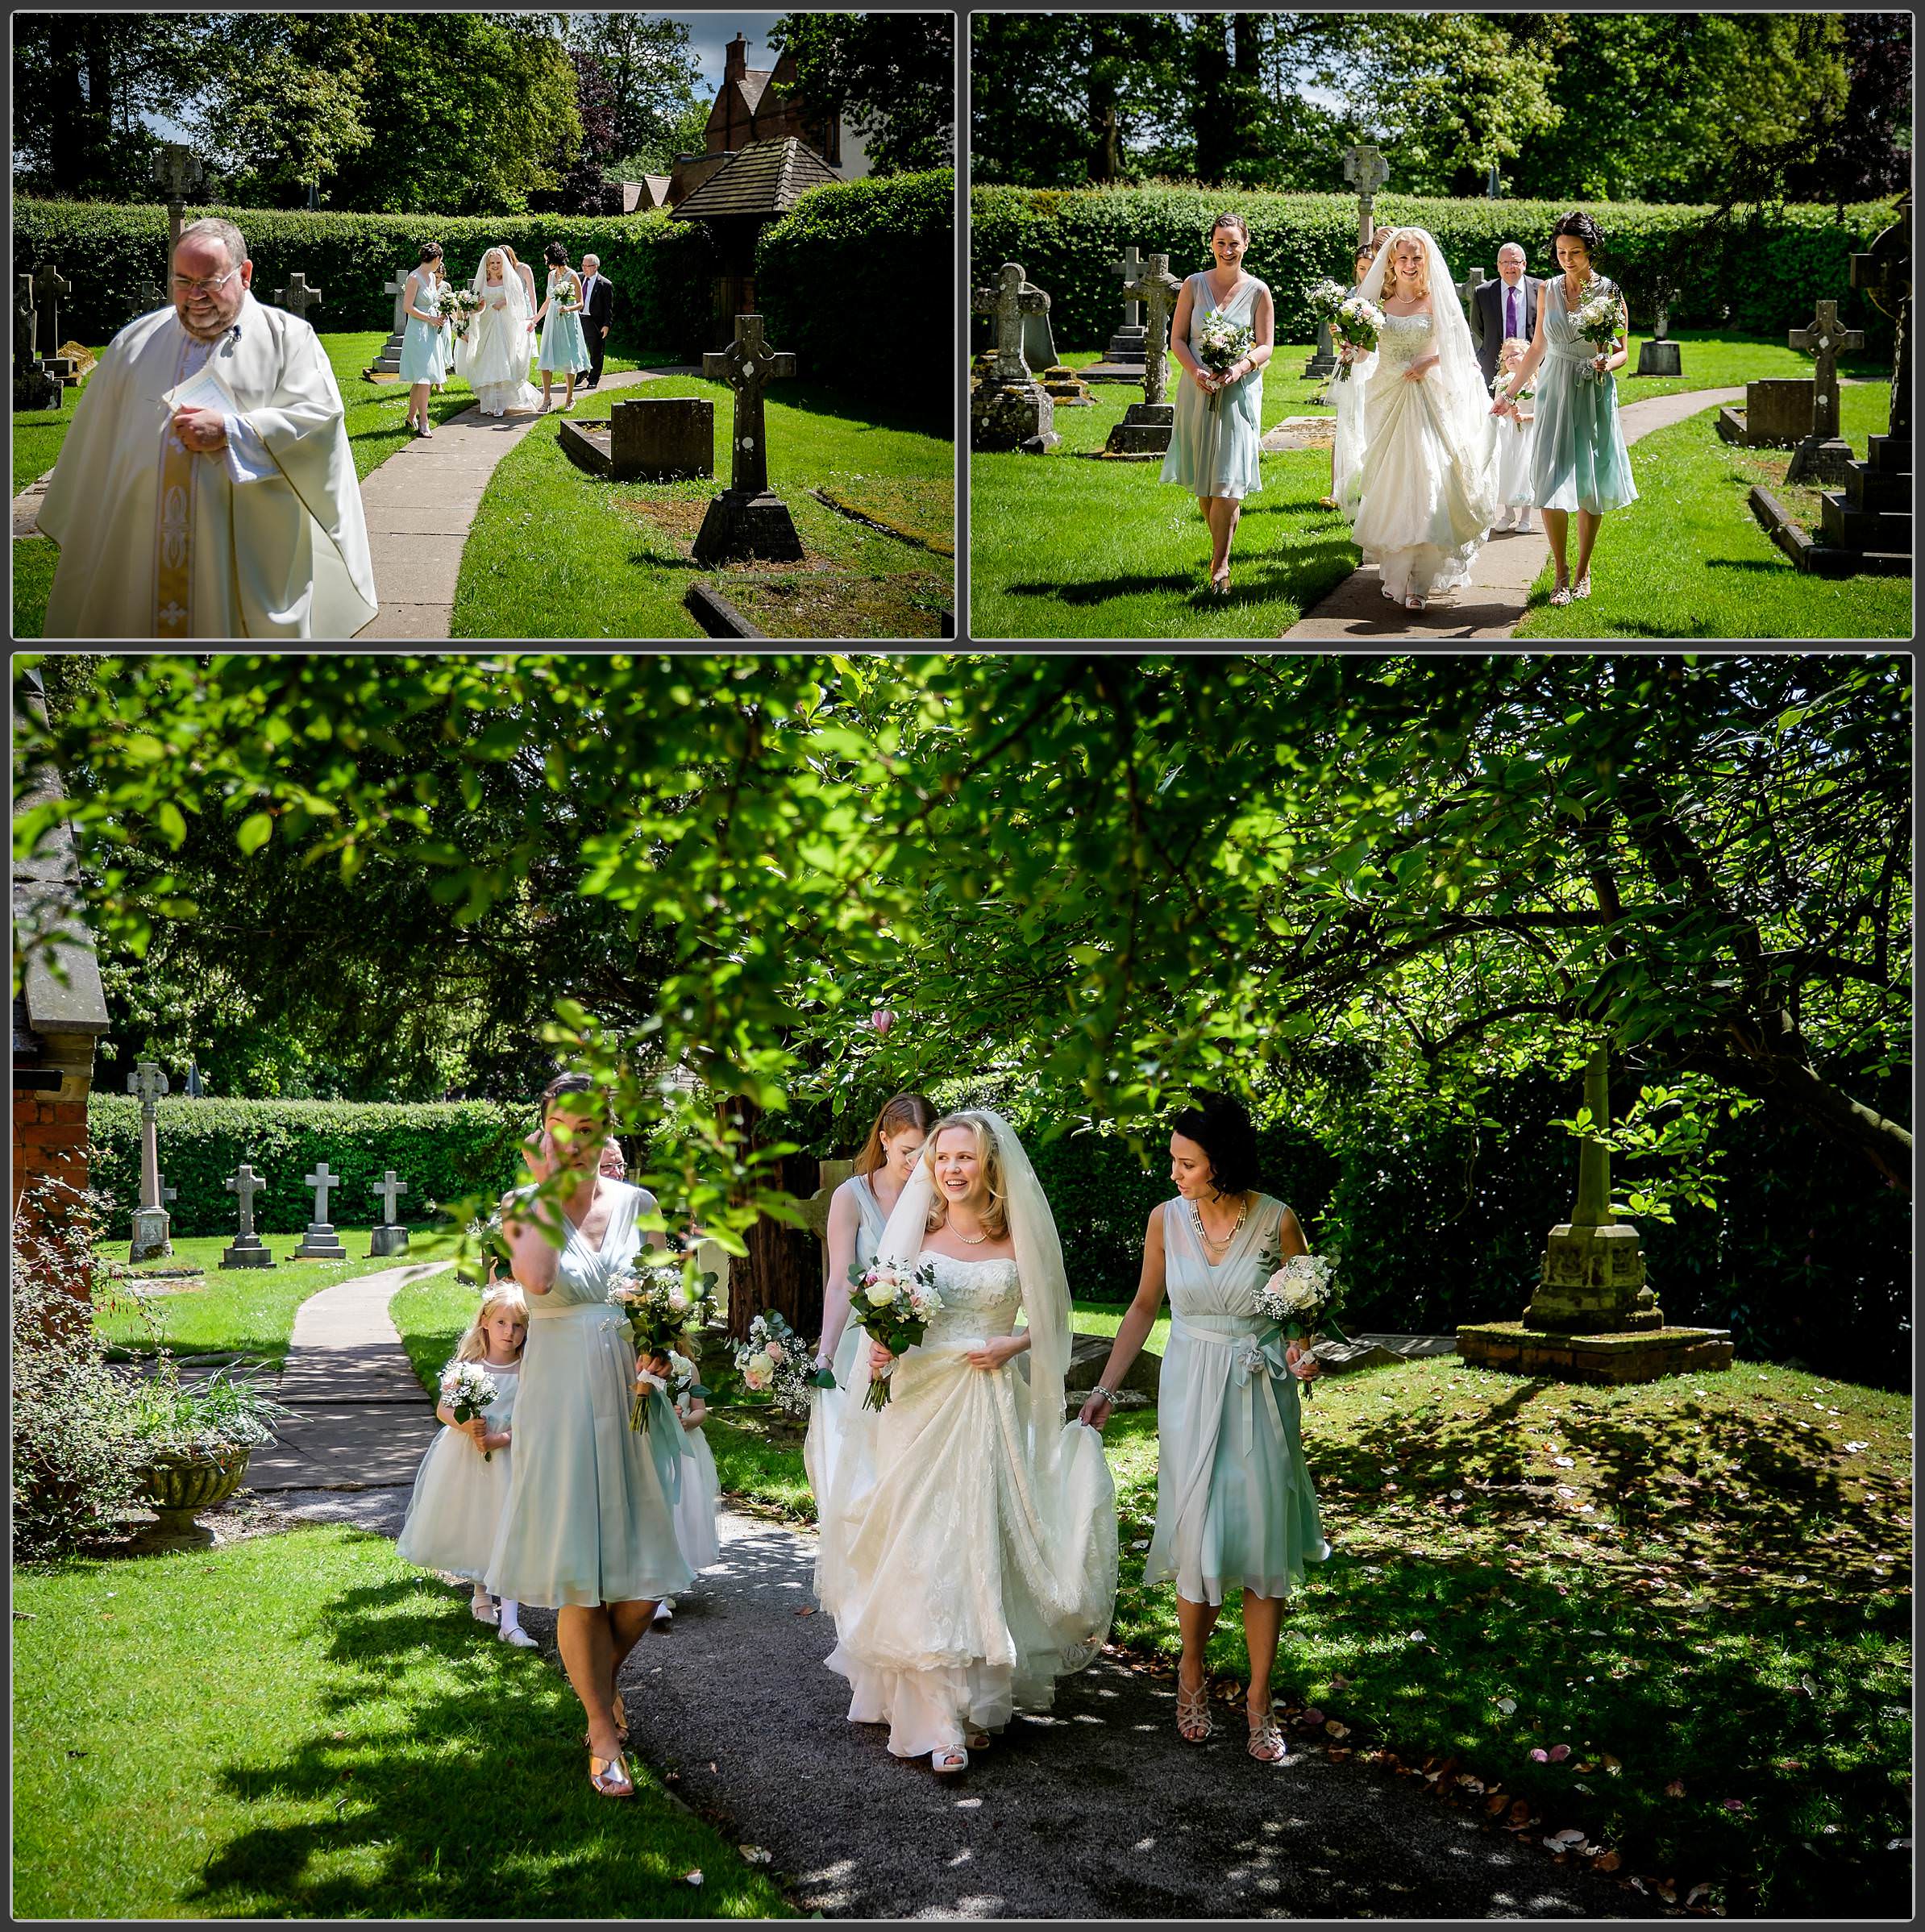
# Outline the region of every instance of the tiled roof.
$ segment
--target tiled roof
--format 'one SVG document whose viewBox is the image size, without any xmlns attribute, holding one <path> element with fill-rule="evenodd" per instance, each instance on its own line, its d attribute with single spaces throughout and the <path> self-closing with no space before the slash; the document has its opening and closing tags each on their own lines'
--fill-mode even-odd
<svg viewBox="0 0 1925 1932">
<path fill-rule="evenodd" d="M 827 164 L 798 137 L 753 143 L 730 154 L 724 164 L 672 211 L 678 219 L 708 219 L 783 214 L 792 209 L 805 193 L 819 185 L 840 181 Z"/>
<path fill-rule="evenodd" d="M 752 114 L 759 106 L 763 96 L 773 74 L 773 70 L 759 70 L 746 69 L 739 80 L 739 86 Z"/>
</svg>

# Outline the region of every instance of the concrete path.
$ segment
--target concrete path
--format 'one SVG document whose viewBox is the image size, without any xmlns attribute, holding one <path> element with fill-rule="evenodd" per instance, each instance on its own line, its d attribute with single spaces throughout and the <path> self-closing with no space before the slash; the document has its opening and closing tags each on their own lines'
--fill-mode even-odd
<svg viewBox="0 0 1925 1932">
<path fill-rule="evenodd" d="M 1376 639 L 1492 640 L 1511 638 L 1524 614 L 1529 592 L 1550 556 L 1540 513 L 1534 513 L 1532 533 L 1495 533 L 1474 559 L 1470 580 L 1452 597 L 1416 613 L 1393 606 L 1382 596 L 1377 566 L 1363 564 L 1282 636 L 1284 642 Z M 1649 398 L 1624 406 L 1619 420 L 1627 444 L 1712 407 L 1742 399 L 1743 389 L 1720 388 Z M 1569 542 L 1576 541 L 1574 520 Z"/>
<path fill-rule="evenodd" d="M 13 536 L 15 539 L 44 538 L 44 533 L 39 530 L 36 519 L 54 472 L 50 467 L 16 496 L 12 503 Z"/>
<path fill-rule="evenodd" d="M 1599 1873 L 1554 1865 L 1528 1834 L 1515 1837 L 1429 1802 L 1395 1776 L 1295 1742 L 1281 1765 L 1260 1766 L 1244 1751 L 1240 1707 L 1219 1706 L 1220 1733 L 1200 1750 L 1177 1739 L 1172 1683 L 1109 1656 L 1062 1685 L 1053 1714 L 1017 1722 L 956 1784 L 888 1755 L 881 1729 L 846 1723 L 847 1687 L 823 1665 L 835 1634 L 811 1594 L 813 1538 L 731 1510 L 721 1517 L 722 1561 L 680 1601 L 672 1626 L 645 1636 L 622 1672 L 637 1755 L 676 1775 L 676 1793 L 743 1843 L 761 1846 L 803 1909 L 838 1917 L 909 1918 L 1308 1917 L 1648 1917 L 1646 1902 Z M 366 1275 L 313 1297 L 300 1308 L 279 1394 L 296 1412 L 279 1446 L 253 1458 L 247 1486 L 274 1515 L 348 1521 L 391 1536 L 398 1531 L 419 1458 L 437 1425 L 398 1342 L 387 1301 L 405 1282 L 434 1270 L 425 1264 Z M 525 1607 L 523 1621 L 557 1669 L 553 1612 Z"/>
<path fill-rule="evenodd" d="M 439 1271 L 447 1263 L 405 1265 L 358 1277 L 310 1297 L 298 1307 L 284 1369 L 272 1392 L 293 1412 L 278 1427 L 278 1441 L 252 1455 L 244 1485 L 285 1514 L 326 1519 L 345 1519 L 396 1533 L 423 1454 L 439 1427 L 387 1311 L 390 1297 L 405 1283 Z"/>
<path fill-rule="evenodd" d="M 356 634 L 357 639 L 434 640 L 449 638 L 455 588 L 465 541 L 493 470 L 527 434 L 560 411 L 559 388 L 556 408 L 543 414 L 487 418 L 475 405 L 436 426 L 431 436 L 409 440 L 362 481 L 361 491 L 380 609 L 376 618 Z M 596 389 L 576 392 L 577 407 L 612 390 L 680 371 L 660 368 L 607 373 Z"/>
</svg>

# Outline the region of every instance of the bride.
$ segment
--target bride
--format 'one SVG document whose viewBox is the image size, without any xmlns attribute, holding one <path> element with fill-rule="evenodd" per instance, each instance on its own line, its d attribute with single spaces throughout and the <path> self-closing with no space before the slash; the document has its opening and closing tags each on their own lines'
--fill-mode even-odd
<svg viewBox="0 0 1925 1932">
<path fill-rule="evenodd" d="M 512 410 L 534 410 L 539 397 L 529 380 L 530 315 L 524 285 L 512 269 L 502 249 L 491 247 L 484 255 L 471 285 L 483 305 L 455 346 L 455 368 L 474 390 L 481 414 L 500 417 Z"/>
<path fill-rule="evenodd" d="M 1362 445 L 1351 451 L 1343 506 L 1365 561 L 1378 564 L 1384 596 L 1420 612 L 1429 597 L 1460 587 L 1497 513 L 1496 447 L 1486 394 L 1455 288 L 1435 239 L 1421 228 L 1394 229 L 1373 261 L 1365 285 L 1384 313 L 1374 368 L 1357 376 L 1363 392 L 1354 401 L 1346 431 Z"/>
<path fill-rule="evenodd" d="M 920 1345 L 893 1359 L 877 1344 L 856 1354 L 846 1420 L 821 1520 L 816 1590 L 835 1621 L 838 1642 L 826 1662 L 850 1682 L 850 1722 L 889 1724 L 888 1750 L 903 1758 L 928 1753 L 937 1772 L 958 1773 L 1018 1708 L 1047 1710 L 1058 1676 L 1084 1667 L 1100 1649 L 1110 1623 L 1118 1570 L 1114 1490 L 1099 1435 L 1063 1417 L 1071 1308 L 1054 1219 L 1026 1155 L 1008 1124 L 993 1112 L 962 1112 L 938 1121 L 882 1233 L 877 1259 L 904 1269 L 930 1265 L 942 1305 Z M 888 1376 L 892 1399 L 878 1412 L 863 1399 L 873 1375 Z"/>
</svg>

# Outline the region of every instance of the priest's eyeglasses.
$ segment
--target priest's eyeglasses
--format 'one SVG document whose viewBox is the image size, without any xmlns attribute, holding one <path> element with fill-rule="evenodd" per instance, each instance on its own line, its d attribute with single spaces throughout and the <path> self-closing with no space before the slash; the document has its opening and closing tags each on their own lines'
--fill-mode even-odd
<svg viewBox="0 0 1925 1932">
<path fill-rule="evenodd" d="M 240 272 L 238 265 L 222 276 L 212 280 L 197 280 L 176 276 L 173 277 L 173 285 L 177 292 L 190 297 L 197 294 L 214 296 L 230 280 Z"/>
</svg>

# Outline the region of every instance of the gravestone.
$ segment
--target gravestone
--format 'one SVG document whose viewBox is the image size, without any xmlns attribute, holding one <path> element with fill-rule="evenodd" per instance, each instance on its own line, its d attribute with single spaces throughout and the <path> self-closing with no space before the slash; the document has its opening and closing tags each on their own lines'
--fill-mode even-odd
<svg viewBox="0 0 1925 1932">
<path fill-rule="evenodd" d="M 1033 455 L 1044 455 L 1062 440 L 1054 428 L 1054 401 L 1033 375 L 1023 354 L 1023 318 L 1027 312 L 1046 311 L 1050 297 L 1025 279 L 1020 264 L 1003 264 L 993 288 L 975 290 L 972 299 L 975 311 L 996 316 L 996 347 L 989 373 L 974 385 L 971 399 L 971 449 L 991 451 L 1018 451 Z"/>
<path fill-rule="evenodd" d="M 51 344 L 59 343 L 58 301 L 71 291 L 71 285 L 52 264 L 38 264 L 33 272 L 33 288 L 36 318 L 36 337 Z M 66 386 L 78 384 L 78 372 L 73 359 L 52 349 L 41 359 L 44 372 Z"/>
<path fill-rule="evenodd" d="M 612 407 L 610 429 L 612 473 L 616 479 L 660 481 L 692 477 L 713 478 L 714 472 L 714 413 L 712 401 L 705 398 L 644 398 L 617 401 Z"/>
<path fill-rule="evenodd" d="M 692 547 L 694 559 L 705 566 L 736 558 L 797 561 L 805 554 L 788 508 L 768 485 L 763 395 L 770 380 L 794 376 L 795 355 L 772 351 L 764 340 L 763 317 L 750 314 L 736 316 L 734 340 L 728 350 L 703 354 L 704 379 L 728 384 L 734 396 L 731 429 L 732 467 L 730 487 L 711 501 Z"/>
<path fill-rule="evenodd" d="M 1146 353 L 1147 330 L 1142 320 L 1141 303 L 1127 295 L 1127 286 L 1138 279 L 1143 268 L 1142 258 L 1133 243 L 1109 265 L 1111 273 L 1120 274 L 1125 286 L 1122 324 L 1109 342 L 1102 362 L 1087 367 L 1082 373 L 1084 381 L 1141 383 Z"/>
<path fill-rule="evenodd" d="M 1160 459 L 1168 450 L 1174 425 L 1175 407 L 1166 401 L 1170 321 L 1183 284 L 1170 272 L 1166 255 L 1153 252 L 1139 276 L 1125 285 L 1125 293 L 1142 303 L 1146 318 L 1144 401 L 1131 405 L 1111 432 L 1104 452 L 1108 456 L 1141 460 Z"/>
<path fill-rule="evenodd" d="M 254 1197 L 267 1183 L 244 1161 L 235 1174 L 223 1183 L 227 1190 L 236 1193 L 239 1200 L 239 1229 L 236 1240 L 224 1251 L 218 1266 L 222 1269 L 242 1268 L 268 1269 L 276 1265 L 254 1228 Z"/>
<path fill-rule="evenodd" d="M 1366 144 L 1346 149 L 1343 169 L 1345 179 L 1357 188 L 1359 194 L 1359 225 L 1357 247 L 1368 244 L 1374 230 L 1374 201 L 1376 192 L 1387 180 L 1388 164 L 1377 147 Z"/>
<path fill-rule="evenodd" d="M 199 157 L 182 143 L 164 143 L 152 158 L 152 177 L 162 189 L 168 205 L 169 230 L 168 252 L 170 275 L 173 251 L 179 243 L 187 196 L 204 182 L 204 171 Z"/>
<path fill-rule="evenodd" d="M 1835 301 L 1818 301 L 1813 324 L 1789 331 L 1788 343 L 1793 349 L 1812 352 L 1815 364 L 1812 433 L 1798 443 L 1787 475 L 1787 482 L 1796 483 L 1817 478 L 1832 483 L 1844 483 L 1853 455 L 1849 444 L 1839 435 L 1840 410 L 1837 364 L 1839 354 L 1863 346 L 1863 331 L 1843 328 L 1839 323 Z"/>
<path fill-rule="evenodd" d="M 1473 265 L 1457 289 L 1465 314 L 1468 318 L 1475 290 L 1490 279 L 1480 266 Z"/>
<path fill-rule="evenodd" d="M 144 278 L 136 285 L 135 295 L 138 316 L 152 314 L 167 304 L 167 294 L 160 284 L 149 278 Z"/>
<path fill-rule="evenodd" d="M 1744 409 L 1721 408 L 1716 425 L 1719 434 L 1727 441 L 1748 447 L 1792 447 L 1813 434 L 1815 382 L 1811 378 L 1758 380 L 1748 383 Z"/>
<path fill-rule="evenodd" d="M 1303 374 L 1306 379 L 1320 380 L 1333 373 L 1337 366 L 1333 336 L 1328 318 L 1319 318 L 1312 353 L 1304 366 Z"/>
<path fill-rule="evenodd" d="M 411 271 L 401 273 L 384 283 L 382 292 L 393 294 L 394 299 L 391 333 L 376 357 L 363 374 L 365 379 L 376 380 L 398 380 L 406 319 L 402 302 Z"/>
<path fill-rule="evenodd" d="M 347 1260 L 348 1256 L 328 1219 L 328 1193 L 339 1184 L 341 1178 L 331 1173 L 325 1160 L 318 1163 L 316 1170 L 303 1177 L 304 1184 L 315 1190 L 315 1215 L 291 1259 Z"/>
<path fill-rule="evenodd" d="M 15 312 L 14 406 L 15 411 L 48 409 L 60 407 L 62 384 L 41 366 L 37 351 L 37 318 L 31 276 L 23 273 L 17 276 Z"/>
<path fill-rule="evenodd" d="M 1615 1384 L 1644 1381 L 1685 1372 L 1705 1373 L 1728 1369 L 1733 1352 L 1728 1331 L 1667 1327 L 1649 1282 L 1638 1231 L 1611 1207 L 1608 1147 L 1588 1136 L 1581 1142 L 1578 1199 L 1568 1221 L 1550 1230 L 1537 1288 L 1521 1321 L 1463 1325 L 1457 1331 L 1459 1354 L 1471 1365 L 1570 1381 Z M 1609 1121 L 1608 1058 L 1600 1045 L 1590 1055 L 1584 1079 L 1586 1111 L 1603 1128 Z"/>
<path fill-rule="evenodd" d="M 408 1229 L 397 1221 L 396 1201 L 398 1195 L 408 1189 L 391 1169 L 385 1172 L 382 1181 L 371 1184 L 371 1190 L 382 1199 L 382 1222 L 372 1229 L 369 1258 L 405 1253 L 408 1247 Z"/>
<path fill-rule="evenodd" d="M 1037 380 L 1055 407 L 1093 407 L 1093 399 L 1087 381 L 1078 372 L 1066 365 L 1057 364 L 1040 369 Z"/>
<path fill-rule="evenodd" d="M 297 271 L 286 289 L 276 289 L 274 293 L 274 305 L 294 314 L 305 322 L 308 319 L 308 310 L 321 302 L 323 292 L 318 288 L 309 288 L 304 272 Z"/>
<path fill-rule="evenodd" d="M 169 1219 L 164 1204 L 157 1151 L 157 1100 L 169 1091 L 166 1073 L 155 1062 L 142 1059 L 127 1078 L 127 1091 L 138 1095 L 141 1108 L 140 1204 L 132 1213 L 132 1236 L 130 1261 L 134 1263 L 172 1253 Z"/>
<path fill-rule="evenodd" d="M 1635 373 L 1640 376 L 1677 376 L 1682 375 L 1682 359 L 1679 345 L 1667 339 L 1669 286 L 1661 280 L 1654 293 L 1654 316 L 1653 334 L 1642 343 Z"/>
<path fill-rule="evenodd" d="M 1911 397 L 1910 381 L 1910 327 L 1911 196 L 1909 187 L 1897 199 L 1900 220 L 1876 237 L 1869 251 L 1850 257 L 1850 282 L 1882 314 L 1893 319 L 1895 325 L 1894 367 L 1888 436 L 1909 444 Z"/>
</svg>

